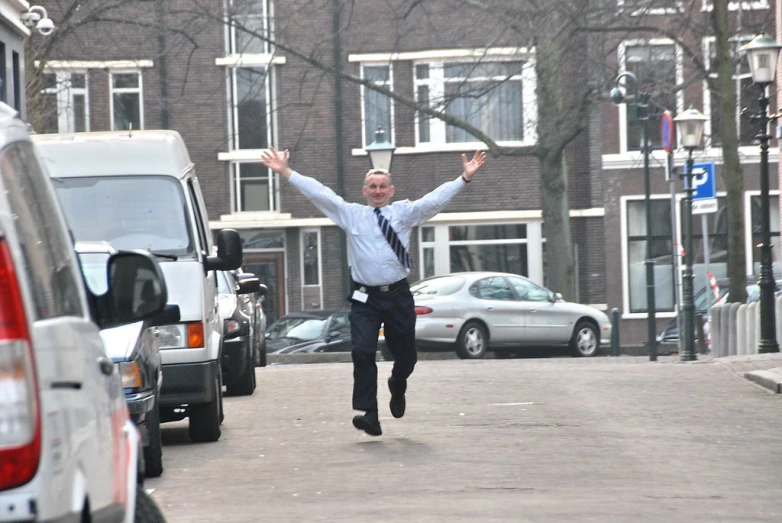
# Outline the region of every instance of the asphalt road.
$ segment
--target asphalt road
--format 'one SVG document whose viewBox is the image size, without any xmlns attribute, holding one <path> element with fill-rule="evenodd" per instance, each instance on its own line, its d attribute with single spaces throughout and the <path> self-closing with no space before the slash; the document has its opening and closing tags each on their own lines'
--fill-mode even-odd
<svg viewBox="0 0 782 523">
<path fill-rule="evenodd" d="M 351 364 L 276 365 L 257 369 L 259 388 L 252 397 L 226 398 L 222 440 L 209 444 L 190 444 L 185 422 L 164 425 L 164 475 L 146 482 L 169 522 L 511 522 L 584 521 L 619 522 L 781 521 L 782 510 L 782 398 L 742 378 L 743 371 L 764 366 L 752 361 L 680 363 L 669 357 L 652 364 L 646 358 L 522 359 L 467 361 L 421 361 L 409 385 L 407 415 L 398 421 L 390 416 L 385 381 L 392 363 L 379 363 L 382 437 L 373 438 L 351 427 Z"/>
</svg>

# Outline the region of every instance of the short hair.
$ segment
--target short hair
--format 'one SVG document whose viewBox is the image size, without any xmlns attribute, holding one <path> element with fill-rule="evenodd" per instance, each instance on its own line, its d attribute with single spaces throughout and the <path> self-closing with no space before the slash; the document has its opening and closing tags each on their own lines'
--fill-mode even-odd
<svg viewBox="0 0 782 523">
<path fill-rule="evenodd" d="M 367 186 L 370 176 L 377 175 L 383 175 L 387 176 L 390 185 L 392 185 L 391 174 L 388 170 L 384 169 L 370 169 L 365 176 L 364 181 L 364 186 Z"/>
</svg>

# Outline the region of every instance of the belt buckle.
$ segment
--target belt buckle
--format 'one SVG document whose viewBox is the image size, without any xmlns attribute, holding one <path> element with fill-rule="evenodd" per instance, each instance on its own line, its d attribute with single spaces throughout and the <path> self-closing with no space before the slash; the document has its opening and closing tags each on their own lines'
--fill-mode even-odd
<svg viewBox="0 0 782 523">
<path fill-rule="evenodd" d="M 384 285 L 379 287 L 380 292 L 387 292 L 390 290 L 390 286 L 388 285 Z"/>
</svg>

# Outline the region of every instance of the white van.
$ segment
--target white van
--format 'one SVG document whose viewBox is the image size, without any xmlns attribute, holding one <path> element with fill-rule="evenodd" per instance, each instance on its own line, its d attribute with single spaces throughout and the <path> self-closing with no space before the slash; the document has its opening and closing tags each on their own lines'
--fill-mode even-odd
<svg viewBox="0 0 782 523">
<path fill-rule="evenodd" d="M 76 241 L 106 241 L 117 249 L 143 249 L 155 255 L 165 275 L 170 303 L 179 306 L 181 323 L 158 327 L 163 374 L 160 402 L 160 418 L 162 422 L 179 420 L 189 417 L 189 433 L 192 441 L 202 442 L 218 440 L 221 434 L 220 425 L 223 419 L 221 361 L 223 324 L 217 311 L 217 290 L 215 271 L 236 269 L 241 265 L 242 253 L 241 241 L 236 230 L 223 230 L 217 235 L 217 255 L 212 256 L 212 240 L 205 206 L 194 168 L 183 139 L 176 131 L 160 131 L 80 133 L 34 136 L 34 141 L 47 167 Z"/>
<path fill-rule="evenodd" d="M 139 514 L 158 513 L 157 521 L 163 521 L 162 515 L 142 488 L 136 488 L 143 475 L 139 475 L 139 434 L 129 419 L 120 377 L 105 351 L 99 330 L 145 319 L 161 312 L 166 302 L 164 277 L 154 259 L 147 254 L 123 252 L 112 255 L 107 261 L 105 293 L 97 297 L 86 288 L 62 212 L 24 124 L 6 104 L 0 106 L 0 522 L 39 521 L 134 521 L 134 511 Z M 152 289 L 144 295 L 140 289 Z"/>
</svg>

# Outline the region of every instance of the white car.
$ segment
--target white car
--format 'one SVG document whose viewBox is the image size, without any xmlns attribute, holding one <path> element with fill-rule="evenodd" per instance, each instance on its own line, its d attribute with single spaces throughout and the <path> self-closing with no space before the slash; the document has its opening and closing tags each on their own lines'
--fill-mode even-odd
<svg viewBox="0 0 782 523">
<path fill-rule="evenodd" d="M 143 479 L 143 460 L 139 459 L 139 436 L 129 418 L 120 377 L 104 349 L 99 329 L 138 321 L 159 313 L 166 303 L 166 289 L 162 273 L 152 257 L 136 252 L 117 252 L 107 262 L 108 287 L 105 293 L 96 297 L 86 287 L 61 209 L 28 135 L 25 123 L 6 104 L 0 104 L 0 339 L 0 521 L 133 521 L 137 513 L 160 522 L 163 516 L 139 484 Z M 140 290 L 147 283 L 157 291 L 147 301 L 142 298 Z"/>
<path fill-rule="evenodd" d="M 574 356 L 596 356 L 602 345 L 610 344 L 611 324 L 606 314 L 596 308 L 563 300 L 562 296 L 536 284 L 527 278 L 514 274 L 491 272 L 461 272 L 428 278 L 411 286 L 416 308 L 416 345 L 420 347 L 453 347 L 459 357 L 467 359 L 482 358 L 489 349 L 495 351 L 526 346 L 539 347 L 570 347 Z"/>
</svg>

